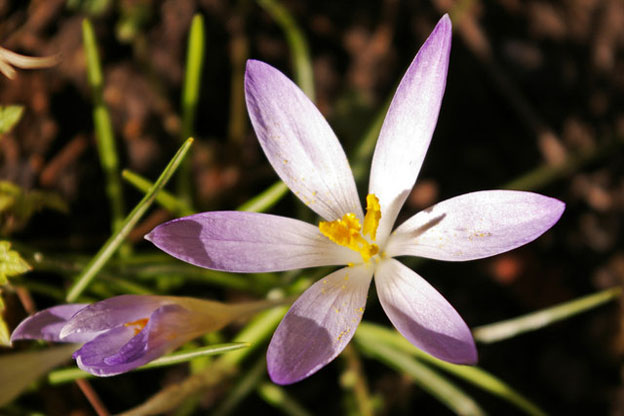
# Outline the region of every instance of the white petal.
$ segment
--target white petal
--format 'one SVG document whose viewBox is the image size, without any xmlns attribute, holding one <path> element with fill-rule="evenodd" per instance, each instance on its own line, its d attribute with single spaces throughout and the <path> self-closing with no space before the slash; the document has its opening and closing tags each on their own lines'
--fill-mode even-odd
<svg viewBox="0 0 624 416">
<path fill-rule="evenodd" d="M 325 277 L 306 290 L 291 307 L 274 334 L 267 353 L 267 362 L 269 375 L 274 382 L 280 384 L 290 384 L 300 380 L 314 373 L 331 361 L 342 351 L 351 339 L 362 318 L 372 275 L 372 267 L 363 265 L 341 269 Z"/>
<path fill-rule="evenodd" d="M 445 88 L 451 43 L 452 30 L 449 16 L 445 15 L 439 22 L 414 59 L 400 83 L 384 121 L 376 147 L 372 163 L 369 188 L 369 192 L 375 194 L 380 200 L 382 216 L 377 233 L 379 241 L 384 241 L 390 232 L 398 213 L 414 184 L 419 172 L 435 128 Z"/>
<path fill-rule="evenodd" d="M 330 221 L 340 218 L 346 213 L 351 212 L 363 219 L 363 212 L 351 170 L 343 150 L 331 128 L 315 106 L 296 85 L 279 71 L 260 61 L 248 60 L 245 81 L 245 88 L 247 107 L 255 132 L 266 155 L 278 175 L 303 202 L 325 219 Z"/>
<path fill-rule="evenodd" d="M 496 190 L 469 193 L 443 201 L 413 216 L 395 230 L 389 239 L 385 251 L 389 257 L 409 255 L 448 261 L 464 261 L 488 257 L 514 249 L 536 239 L 556 223 L 562 214 L 565 206 L 561 201 L 530 192 Z"/>
<path fill-rule="evenodd" d="M 399 332 L 413 344 L 424 351 L 440 359 L 457 364 L 474 364 L 477 360 L 477 352 L 470 330 L 456 311 L 441 294 L 420 276 L 396 260 L 391 258 L 382 261 L 378 266 L 375 275 L 375 283 L 378 295 L 383 308 L 390 320 Z"/>
</svg>

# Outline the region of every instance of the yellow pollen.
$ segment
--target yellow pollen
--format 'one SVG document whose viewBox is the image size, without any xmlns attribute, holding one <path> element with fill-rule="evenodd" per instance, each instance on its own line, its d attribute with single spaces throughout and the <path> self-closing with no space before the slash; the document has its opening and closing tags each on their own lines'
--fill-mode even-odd
<svg viewBox="0 0 624 416">
<path fill-rule="evenodd" d="M 378 198 L 373 194 L 368 194 L 366 198 L 367 204 L 366 210 L 366 214 L 364 219 L 363 232 L 364 235 L 369 235 L 372 241 L 376 241 L 376 234 L 379 223 L 381 216 L 381 210 Z"/>
<path fill-rule="evenodd" d="M 134 321 L 125 323 L 124 326 L 129 327 L 135 327 L 133 328 L 134 332 L 134 335 L 137 335 L 147 324 L 149 320 L 149 318 L 144 318 Z"/>
<path fill-rule="evenodd" d="M 319 222 L 319 229 L 321 233 L 332 241 L 339 245 L 344 246 L 359 253 L 366 263 L 379 252 L 379 247 L 375 244 L 369 242 L 362 235 L 369 235 L 373 241 L 375 241 L 377 228 L 381 217 L 380 205 L 377 197 L 373 194 L 367 195 L 367 212 L 364 221 L 364 229 L 361 233 L 362 227 L 358 219 L 354 213 L 345 213 L 342 218 L 331 222 L 323 221 Z"/>
</svg>

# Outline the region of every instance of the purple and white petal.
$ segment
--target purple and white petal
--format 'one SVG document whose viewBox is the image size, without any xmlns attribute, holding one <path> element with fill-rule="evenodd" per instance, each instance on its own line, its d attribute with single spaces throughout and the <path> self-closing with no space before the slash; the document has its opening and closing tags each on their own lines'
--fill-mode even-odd
<svg viewBox="0 0 624 416">
<path fill-rule="evenodd" d="M 377 233 L 379 241 L 383 241 L 388 235 L 404 202 L 413 186 L 418 175 L 434 131 L 445 88 L 451 44 L 452 31 L 450 18 L 446 14 L 440 20 L 431 34 L 421 48 L 408 69 L 397 89 L 383 124 L 373 157 L 370 178 L 369 193 L 374 193 L 380 200 L 382 216 Z"/>
<path fill-rule="evenodd" d="M 268 159 L 277 173 L 299 199 L 326 220 L 330 221 L 338 219 L 348 212 L 355 213 L 361 220 L 363 216 L 361 205 L 351 170 L 345 154 L 334 133 L 316 107 L 302 91 L 282 73 L 269 65 L 259 61 L 248 60 L 245 78 L 245 91 L 247 106 L 251 121 L 260 143 Z"/>
<path fill-rule="evenodd" d="M 389 257 L 408 255 L 447 261 L 467 261 L 492 256 L 514 249 L 536 239 L 555 224 L 561 216 L 565 208 L 565 204 L 559 200 L 530 192 L 499 190 L 468 193 L 443 201 L 413 216 L 395 230 L 389 239 L 385 251 Z"/>
<path fill-rule="evenodd" d="M 359 262 L 359 255 L 354 251 L 338 246 L 320 233 L 317 227 L 298 220 L 266 214 L 229 211 L 217 211 L 198 214 L 170 221 L 157 227 L 145 237 L 165 252 L 183 261 L 205 268 L 235 272 L 269 272 L 328 265 L 342 265 L 352 262 Z"/>
<path fill-rule="evenodd" d="M 71 336 L 81 334 L 92 338 L 101 331 L 107 330 L 124 324 L 142 319 L 148 318 L 154 310 L 165 304 L 174 302 L 171 297 L 161 296 L 122 295 L 111 298 L 86 306 L 73 316 L 66 324 L 61 331 L 60 336 L 63 340 L 67 339 Z"/>
<path fill-rule="evenodd" d="M 372 276 L 372 267 L 362 265 L 340 269 L 318 281 L 304 292 L 291 307 L 274 334 L 267 351 L 267 361 L 268 371 L 272 381 L 278 384 L 291 384 L 311 375 L 331 361 L 342 351 L 351 339 L 362 317 Z"/>
<path fill-rule="evenodd" d="M 92 338 L 92 335 L 76 334 L 61 340 L 60 332 L 70 318 L 76 313 L 87 306 L 89 304 L 67 304 L 53 307 L 40 311 L 27 318 L 16 327 L 11 336 L 11 341 L 26 339 L 39 339 L 56 342 L 77 342 L 75 343 L 85 342 Z"/>
<path fill-rule="evenodd" d="M 470 330 L 457 312 L 440 293 L 416 273 L 396 260 L 389 258 L 380 262 L 375 273 L 375 283 L 379 299 L 386 314 L 397 330 L 415 346 L 435 357 L 452 363 L 463 364 L 474 364 L 477 360 L 477 352 Z"/>
</svg>

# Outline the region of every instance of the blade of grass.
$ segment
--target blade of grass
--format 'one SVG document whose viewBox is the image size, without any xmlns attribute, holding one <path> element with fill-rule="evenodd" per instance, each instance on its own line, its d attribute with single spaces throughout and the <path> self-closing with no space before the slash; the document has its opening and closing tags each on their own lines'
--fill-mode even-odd
<svg viewBox="0 0 624 416">
<path fill-rule="evenodd" d="M 156 201 L 162 206 L 176 216 L 186 216 L 194 214 L 196 212 L 183 200 L 178 198 L 165 190 L 161 190 L 156 197 Z M 125 168 L 122 172 L 122 178 L 144 193 L 148 191 L 153 184 L 145 178 Z"/>
<path fill-rule="evenodd" d="M 124 217 L 124 203 L 119 170 L 119 164 L 112 124 L 108 110 L 103 99 L 103 77 L 96 39 L 92 25 L 88 19 L 84 19 L 82 23 L 82 32 L 87 64 L 87 72 L 88 82 L 92 90 L 93 98 L 93 117 L 97 140 L 97 148 L 101 166 L 104 171 L 106 180 L 106 192 L 110 205 L 112 221 L 112 232 L 117 233 L 121 228 Z M 129 249 L 129 245 L 125 250 L 127 255 Z"/>
<path fill-rule="evenodd" d="M 369 339 L 365 337 L 358 337 L 356 331 L 356 341 L 361 350 L 367 355 L 380 361 L 397 371 L 406 374 L 425 391 L 430 394 L 458 415 L 485 415 L 485 413 L 475 401 L 463 391 L 437 372 L 408 355 L 384 343 L 380 343 L 373 339 Z"/>
<path fill-rule="evenodd" d="M 241 211 L 256 212 L 264 212 L 272 207 L 288 192 L 289 188 L 282 181 L 278 181 L 264 191 L 238 207 L 237 210 Z"/>
<path fill-rule="evenodd" d="M 362 321 L 355 336 L 360 338 L 364 342 L 368 342 L 383 343 L 395 349 L 411 355 L 422 361 L 437 367 L 515 405 L 529 415 L 538 416 L 544 416 L 546 413 L 536 405 L 504 382 L 493 375 L 475 366 L 467 366 L 452 364 L 435 358 L 413 346 L 410 342 L 397 332 L 386 327 Z"/>
<path fill-rule="evenodd" d="M 208 346 L 195 349 L 188 351 L 184 351 L 171 354 L 159 358 L 143 366 L 139 367 L 132 371 L 140 371 L 155 368 L 174 365 L 186 362 L 196 358 L 221 354 L 249 347 L 249 343 L 241 342 L 234 342 Z M 95 376 L 78 368 L 65 368 L 53 371 L 48 374 L 48 382 L 53 385 L 66 383 L 78 379 L 95 377 Z"/>
<path fill-rule="evenodd" d="M 66 301 L 71 302 L 75 301 L 88 285 L 98 272 L 110 258 L 121 244 L 138 221 L 150 206 L 154 200 L 158 192 L 164 187 L 188 152 L 193 142 L 193 138 L 189 138 L 181 147 L 164 170 L 158 179 L 138 204 L 125 219 L 120 230 L 109 238 L 96 255 L 89 262 L 78 277 L 66 296 Z"/>
<path fill-rule="evenodd" d="M 201 76 L 204 60 L 205 42 L 204 23 L 203 18 L 200 14 L 195 14 L 192 20 L 188 41 L 185 73 L 182 97 L 181 99 L 182 115 L 181 142 L 193 136 L 194 126 L 201 84 Z M 188 206 L 192 206 L 192 190 L 191 159 L 183 161 L 181 166 L 176 185 L 178 197 Z"/>
<path fill-rule="evenodd" d="M 246 368 L 246 370 L 232 387 L 228 390 L 227 394 L 212 414 L 212 416 L 225 416 L 233 413 L 233 412 L 240 403 L 253 392 L 266 374 L 266 361 L 263 355 L 256 360 L 256 363 Z"/>
<path fill-rule="evenodd" d="M 287 393 L 285 389 L 273 384 L 265 382 L 260 385 L 257 390 L 260 397 L 266 402 L 278 409 L 285 415 L 294 416 L 310 416 L 313 414 L 305 410 L 306 409 Z"/>
<path fill-rule="evenodd" d="M 619 297 L 622 293 L 622 287 L 617 287 L 605 290 L 535 312 L 515 318 L 478 327 L 473 330 L 473 335 L 476 341 L 484 343 L 492 343 L 511 338 L 524 333 L 536 330 L 602 305 Z"/>
<path fill-rule="evenodd" d="M 313 101 L 315 100 L 314 81 L 313 72 L 309 50 L 304 34 L 291 14 L 278 0 L 258 0 L 258 4 L 274 19 L 284 32 L 291 54 L 295 81 L 306 95 Z"/>
</svg>

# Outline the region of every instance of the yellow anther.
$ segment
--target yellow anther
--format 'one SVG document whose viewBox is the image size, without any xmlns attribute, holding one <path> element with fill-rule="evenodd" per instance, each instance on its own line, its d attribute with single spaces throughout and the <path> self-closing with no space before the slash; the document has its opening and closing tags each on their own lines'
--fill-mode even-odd
<svg viewBox="0 0 624 416">
<path fill-rule="evenodd" d="M 359 253 L 366 263 L 379 252 L 379 247 L 375 244 L 369 243 L 362 235 L 369 235 L 374 242 L 377 228 L 381 214 L 378 199 L 374 194 L 367 195 L 367 212 L 364 221 L 364 233 L 361 232 L 362 227 L 358 219 L 355 214 L 351 213 L 344 214 L 342 219 L 329 222 L 323 221 L 319 223 L 319 229 L 321 233 L 332 241 L 339 245 L 344 246 Z"/>
<path fill-rule="evenodd" d="M 124 326 L 129 327 L 133 327 L 134 333 L 134 335 L 137 335 L 147 324 L 149 320 L 149 318 L 142 318 L 144 319 L 139 319 L 135 321 L 125 323 Z"/>
<path fill-rule="evenodd" d="M 363 234 L 370 236 L 371 240 L 375 241 L 376 235 L 377 230 L 381 216 L 381 210 L 378 198 L 373 194 L 368 194 L 366 200 L 367 201 L 366 214 L 364 219 Z"/>
</svg>

